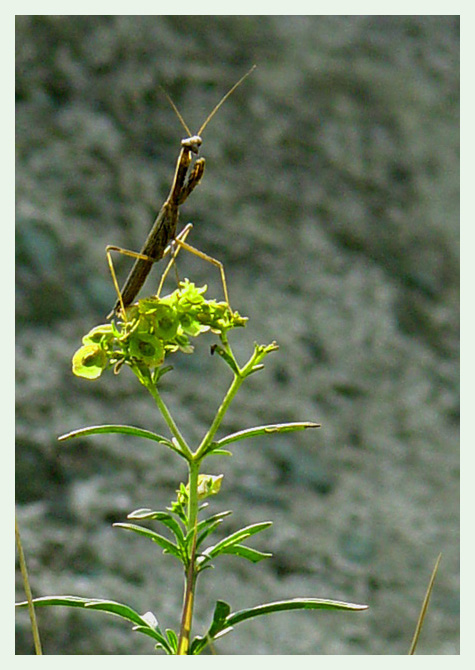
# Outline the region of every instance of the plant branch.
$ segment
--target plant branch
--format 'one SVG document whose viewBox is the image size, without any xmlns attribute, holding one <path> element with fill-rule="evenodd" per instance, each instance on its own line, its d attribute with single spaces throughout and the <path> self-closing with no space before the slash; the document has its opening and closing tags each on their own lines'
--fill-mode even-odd
<svg viewBox="0 0 475 670">
<path fill-rule="evenodd" d="M 210 444 L 212 443 L 215 435 L 232 401 L 244 380 L 244 376 L 235 374 L 230 386 L 217 412 L 209 429 L 203 438 L 199 446 L 194 455 L 195 459 L 200 460 L 204 457 Z"/>
<path fill-rule="evenodd" d="M 145 385 L 151 394 L 155 401 L 157 406 L 161 413 L 171 432 L 175 438 L 185 458 L 189 461 L 193 458 L 193 454 L 177 426 L 166 405 L 157 390 L 154 384 L 150 381 Z"/>
</svg>

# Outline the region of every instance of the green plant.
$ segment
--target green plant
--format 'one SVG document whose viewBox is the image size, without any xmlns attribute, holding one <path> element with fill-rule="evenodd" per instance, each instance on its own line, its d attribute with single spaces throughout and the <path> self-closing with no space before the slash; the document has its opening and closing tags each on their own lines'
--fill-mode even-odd
<svg viewBox="0 0 475 670">
<path fill-rule="evenodd" d="M 156 647 L 171 655 L 196 655 L 240 622 L 258 616 L 284 610 L 303 609 L 364 610 L 368 606 L 316 598 L 297 598 L 269 603 L 235 612 L 223 601 L 217 601 L 207 633 L 192 637 L 193 603 L 199 574 L 222 554 L 232 554 L 256 563 L 270 556 L 245 544 L 249 538 L 271 526 L 271 521 L 253 523 L 209 545 L 210 538 L 231 512 L 225 511 L 207 516 L 203 513 L 207 506 L 205 499 L 219 493 L 223 477 L 201 472 L 205 459 L 221 455 L 231 455 L 230 446 L 245 438 L 317 428 L 318 424 L 310 422 L 299 422 L 266 425 L 245 429 L 220 438 L 216 437 L 230 404 L 243 383 L 249 376 L 262 370 L 264 358 L 278 349 L 276 342 L 266 345 L 256 345 L 248 361 L 242 366 L 238 363 L 228 340 L 229 331 L 246 325 L 247 319 L 232 311 L 226 303 L 205 299 L 206 286 L 199 288 L 185 279 L 173 293 L 163 298 L 154 297 L 140 300 L 126 309 L 125 318 L 93 328 L 83 339 L 83 345 L 73 356 L 73 373 L 89 380 L 97 379 L 109 367 L 117 374 L 123 366 L 128 366 L 151 395 L 170 432 L 168 437 L 132 426 L 116 425 L 94 426 L 71 432 L 58 438 L 63 440 L 103 433 L 120 433 L 152 440 L 172 450 L 187 462 L 188 481 L 179 485 L 176 498 L 166 510 L 137 509 L 128 515 L 129 522 L 114 525 L 150 540 L 182 565 L 185 578 L 184 595 L 180 631 L 162 630 L 155 615 L 150 612 L 141 615 L 128 605 L 108 600 L 70 596 L 52 596 L 33 599 L 36 606 L 65 606 L 104 611 L 133 623 L 133 629 L 152 638 Z M 208 430 L 195 449 L 189 445 L 176 424 L 159 391 L 162 377 L 172 369 L 166 363 L 170 356 L 179 351 L 189 354 L 193 352 L 192 340 L 205 333 L 214 333 L 218 338 L 211 351 L 231 369 L 232 380 Z M 153 522 L 166 529 L 167 536 L 136 523 L 142 521 Z"/>
</svg>

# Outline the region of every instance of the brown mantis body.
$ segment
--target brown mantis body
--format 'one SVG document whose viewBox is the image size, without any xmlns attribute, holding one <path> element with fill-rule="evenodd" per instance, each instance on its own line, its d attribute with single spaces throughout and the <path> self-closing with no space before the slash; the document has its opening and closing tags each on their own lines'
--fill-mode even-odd
<svg viewBox="0 0 475 670">
<path fill-rule="evenodd" d="M 221 275 L 224 281 L 224 273 L 221 263 L 186 244 L 180 236 L 176 237 L 176 231 L 180 207 L 200 181 L 204 172 L 205 162 L 204 158 L 197 159 L 190 171 L 193 154 L 197 155 L 202 142 L 200 135 L 213 116 L 224 102 L 250 73 L 255 69 L 254 65 L 228 92 L 221 100 L 208 117 L 196 135 L 192 135 L 173 102 L 167 97 L 177 114 L 189 137 L 182 140 L 180 153 L 178 158 L 172 186 L 168 196 L 161 208 L 140 253 L 127 251 L 114 246 L 107 246 L 106 251 L 115 287 L 118 293 L 118 298 L 110 315 L 121 312 L 125 316 L 125 309 L 133 302 L 144 283 L 154 264 L 163 257 L 168 246 L 176 240 L 178 244 L 220 267 Z M 110 254 L 111 251 L 118 251 L 135 258 L 135 262 L 121 290 L 119 290 Z M 226 301 L 229 305 L 225 281 L 223 282 Z"/>
</svg>

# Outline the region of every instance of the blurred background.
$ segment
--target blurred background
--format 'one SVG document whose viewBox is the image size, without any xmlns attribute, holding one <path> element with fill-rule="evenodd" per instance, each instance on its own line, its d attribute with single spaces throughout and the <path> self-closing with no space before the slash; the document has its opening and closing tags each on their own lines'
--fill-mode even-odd
<svg viewBox="0 0 475 670">
<path fill-rule="evenodd" d="M 139 507 L 165 508 L 186 472 L 176 456 L 152 443 L 106 435 L 59 444 L 58 434 L 97 423 L 126 423 L 165 433 L 152 400 L 127 369 L 92 382 L 72 377 L 71 358 L 88 329 L 103 322 L 116 299 L 104 252 L 107 243 L 139 250 L 169 189 L 184 131 L 159 86 L 169 93 L 194 133 L 225 92 L 256 62 L 258 68 L 226 102 L 203 133 L 204 179 L 181 209 L 180 225 L 193 221 L 191 244 L 225 262 L 232 306 L 251 319 L 246 329 L 233 334 L 232 343 L 242 363 L 254 344 L 277 341 L 280 348 L 244 386 L 227 415 L 222 434 L 264 423 L 305 420 L 322 423 L 319 430 L 236 443 L 232 458 L 214 459 L 206 468 L 225 475 L 221 495 L 210 502 L 211 511 L 234 510 L 221 532 L 259 521 L 274 520 L 274 525 L 252 543 L 274 557 L 255 566 L 236 558 L 222 559 L 202 575 L 196 607 L 196 633 L 203 633 L 218 597 L 237 609 L 297 595 L 331 598 L 369 604 L 365 613 L 290 612 L 242 624 L 215 647 L 218 654 L 368 655 L 407 654 L 430 574 L 439 551 L 443 556 L 418 651 L 419 655 L 459 654 L 459 25 L 458 16 L 16 16 L 17 373 L 16 508 L 34 595 L 70 594 L 122 600 L 141 612 L 153 610 L 163 627 L 178 628 L 183 576 L 174 561 L 148 542 L 111 526 Z M 183 433 L 195 445 L 206 430 L 230 381 L 227 368 L 208 352 L 212 337 L 198 340 L 194 356 L 178 355 L 162 384 L 163 395 Z M 153 641 L 131 633 L 127 625 L 107 615 L 60 608 L 37 612 L 45 655 L 154 654 Z M 222 297 L 217 269 L 183 252 L 177 265 L 181 275 L 209 286 L 209 296 Z M 17 654 L 33 654 L 32 639 L 26 612 L 17 613 Z M 161 271 L 157 265 L 141 296 L 153 293 Z M 124 279 L 130 259 L 115 258 L 119 278 Z M 17 600 L 25 599 L 17 573 Z"/>
</svg>

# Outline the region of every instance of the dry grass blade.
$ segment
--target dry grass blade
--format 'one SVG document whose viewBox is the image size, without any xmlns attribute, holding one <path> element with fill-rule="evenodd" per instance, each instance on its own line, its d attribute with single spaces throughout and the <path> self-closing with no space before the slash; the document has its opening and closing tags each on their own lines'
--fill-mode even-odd
<svg viewBox="0 0 475 670">
<path fill-rule="evenodd" d="M 36 618 L 26 565 L 26 561 L 24 555 L 19 532 L 17 521 L 15 518 L 15 536 L 19 559 L 20 568 L 24 584 L 25 592 L 27 599 L 29 612 L 36 655 L 42 655 L 41 643 Z"/>
<path fill-rule="evenodd" d="M 430 580 L 425 596 L 411 645 L 409 652 L 409 655 L 413 655 L 415 651 L 419 638 L 423 623 L 427 610 L 429 602 L 442 554 L 439 554 L 431 576 Z"/>
</svg>

